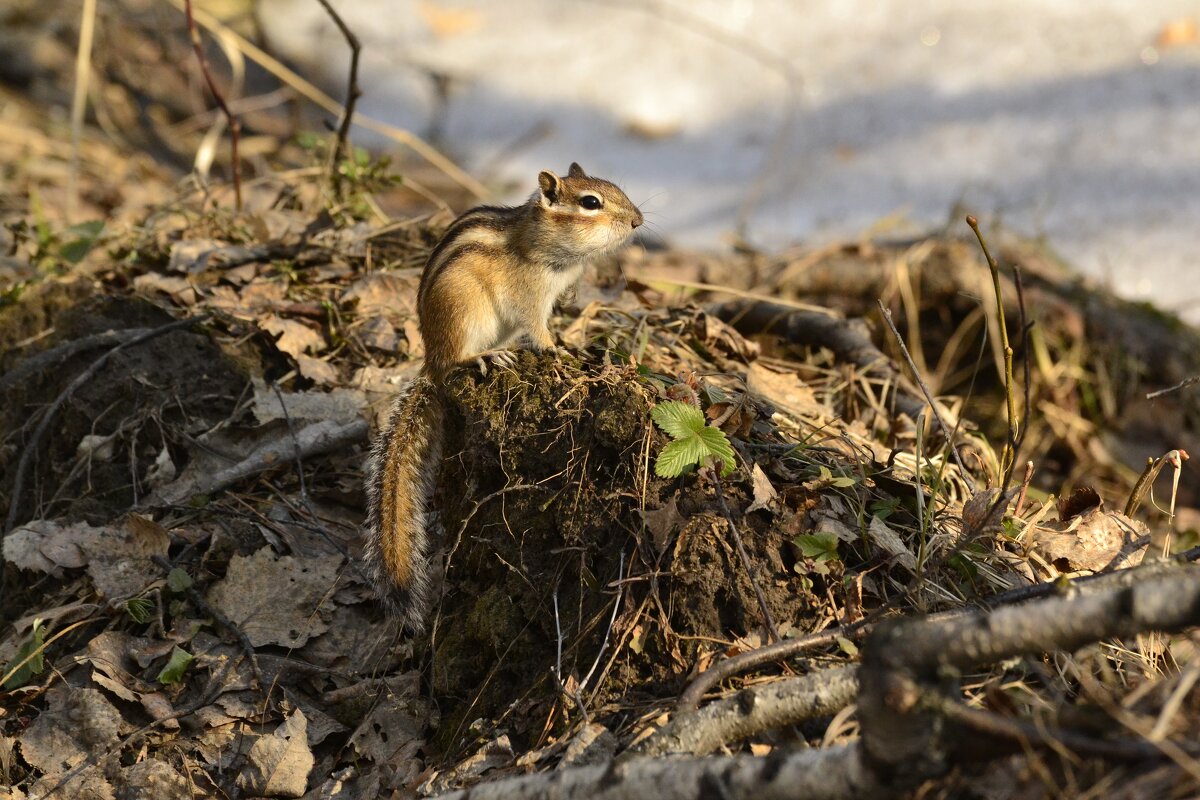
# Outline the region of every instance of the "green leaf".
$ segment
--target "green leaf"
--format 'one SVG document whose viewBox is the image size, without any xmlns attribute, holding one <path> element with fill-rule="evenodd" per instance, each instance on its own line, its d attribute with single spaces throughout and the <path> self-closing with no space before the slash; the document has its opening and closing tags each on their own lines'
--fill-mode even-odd
<svg viewBox="0 0 1200 800">
<path fill-rule="evenodd" d="M 843 636 L 837 636 L 836 640 L 839 647 L 843 653 L 852 658 L 857 656 L 859 651 L 858 647 L 849 639 Z"/>
<path fill-rule="evenodd" d="M 668 443 L 663 449 L 655 461 L 655 473 L 660 477 L 672 478 L 680 476 L 690 467 L 698 464 L 706 452 L 702 442 L 696 436 L 688 439 Z"/>
<path fill-rule="evenodd" d="M 820 561 L 838 560 L 837 548 L 839 540 L 835 534 L 829 533 L 818 533 L 814 534 L 803 534 L 792 539 L 804 557 Z"/>
<path fill-rule="evenodd" d="M 974 580 L 978 578 L 979 574 L 978 567 L 971 560 L 961 553 L 956 553 L 947 559 L 947 565 L 954 569 L 966 580 Z"/>
<path fill-rule="evenodd" d="M 67 262 L 74 264 L 82 260 L 95 245 L 105 226 L 105 222 L 100 220 L 77 224 L 70 227 L 63 233 L 70 238 L 59 249 L 59 256 Z"/>
<path fill-rule="evenodd" d="M 722 476 L 728 475 L 734 470 L 736 463 L 734 452 L 730 443 L 724 432 L 717 428 L 711 427 L 703 427 L 696 435 L 703 441 L 708 455 L 721 461 L 723 466 L 721 472 Z"/>
<path fill-rule="evenodd" d="M 666 433 L 674 439 L 679 440 L 690 436 L 705 428 L 705 420 L 701 411 L 691 404 L 680 401 L 668 401 L 660 404 L 651 409 L 651 416 L 655 423 Z"/>
<path fill-rule="evenodd" d="M 858 482 L 857 478 L 845 476 L 839 476 L 830 480 L 829 484 L 835 487 L 842 488 L 847 488 L 854 485 Z"/>
<path fill-rule="evenodd" d="M 5 674 L 13 666 L 22 662 L 28 657 L 29 661 L 15 671 L 3 685 L 3 690 L 10 691 L 25 685 L 36 675 L 40 674 L 44 669 L 44 661 L 42 649 L 44 645 L 45 631 L 43 620 L 35 618 L 33 626 L 29 634 L 19 647 L 11 662 L 0 673 Z"/>
<path fill-rule="evenodd" d="M 175 646 L 167 663 L 159 673 L 156 680 L 165 685 L 180 683 L 189 665 L 194 659 L 193 655 L 179 647 Z"/>
<path fill-rule="evenodd" d="M 124 602 L 124 608 L 126 612 L 135 623 L 142 624 L 149 620 L 152 607 L 152 602 L 146 598 L 140 597 L 133 597 Z"/>
<path fill-rule="evenodd" d="M 177 594 L 184 592 L 193 585 L 193 581 L 188 573 L 182 569 L 177 567 L 171 569 L 167 577 L 167 586 L 170 591 Z"/>
<path fill-rule="evenodd" d="M 900 498 L 892 498 L 885 501 L 881 500 L 871 504 L 870 509 L 872 514 L 881 520 L 885 520 L 898 509 L 902 501 Z"/>
</svg>

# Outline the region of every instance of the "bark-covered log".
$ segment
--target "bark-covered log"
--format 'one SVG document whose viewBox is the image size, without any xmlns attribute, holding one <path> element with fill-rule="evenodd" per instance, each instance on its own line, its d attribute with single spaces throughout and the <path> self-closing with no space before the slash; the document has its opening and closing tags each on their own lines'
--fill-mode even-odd
<svg viewBox="0 0 1200 800">
<path fill-rule="evenodd" d="M 783 679 L 764 685 L 745 689 L 731 697 L 711 703 L 696 711 L 677 712 L 668 724 L 646 740 L 637 750 L 639 755 L 652 756 L 683 753 L 702 756 L 722 746 L 764 731 L 835 713 L 853 701 L 858 689 L 857 667 L 841 667 L 799 677 Z"/>
<path fill-rule="evenodd" d="M 864 766 L 857 746 L 774 754 L 767 757 L 736 756 L 732 757 L 638 759 L 618 764 L 592 766 L 519 777 L 478 785 L 470 789 L 438 796 L 447 800 L 544 800 L 574 798 L 593 800 L 705 800 L 712 798 L 758 800 L 848 800 L 855 798 L 886 796 L 886 787 L 877 784 Z"/>
<path fill-rule="evenodd" d="M 882 782 L 910 786 L 948 769 L 958 744 L 953 726 L 930 705 L 921 701 L 924 692 L 951 684 L 958 671 L 1029 653 L 1075 650 L 1098 640 L 1155 631 L 1171 632 L 1200 624 L 1200 567 L 1187 565 L 1157 579 L 1095 593 L 1055 598 L 989 612 L 978 612 L 937 623 L 915 618 L 881 624 L 869 637 L 863 650 L 858 709 L 867 761 Z"/>
</svg>

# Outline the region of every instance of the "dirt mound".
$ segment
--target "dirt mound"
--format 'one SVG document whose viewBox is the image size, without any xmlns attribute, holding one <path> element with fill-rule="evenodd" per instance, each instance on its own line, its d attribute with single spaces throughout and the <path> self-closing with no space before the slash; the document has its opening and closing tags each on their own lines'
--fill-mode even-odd
<svg viewBox="0 0 1200 800">
<path fill-rule="evenodd" d="M 808 629 L 814 622 L 804 616 L 819 604 L 795 566 L 799 556 L 786 527 L 771 513 L 737 515 L 738 535 L 731 532 L 712 482 L 655 477 L 650 458 L 667 440 L 650 422 L 649 408 L 661 399 L 659 388 L 632 369 L 522 354 L 515 369 L 483 378 L 473 371 L 459 371 L 451 383 L 451 431 L 439 487 L 447 554 L 446 586 L 431 638 L 432 687 L 446 717 L 439 741 L 453 742 L 472 718 L 496 718 L 522 741 L 537 735 L 552 721 L 562 722 L 555 705 L 583 692 L 590 706 L 673 694 L 691 669 L 702 642 L 763 633 L 763 619 L 754 591 L 731 537 L 742 536 L 773 619 Z M 736 478 L 725 485 L 727 506 L 744 507 L 749 488 Z M 666 507 L 675 510 L 673 519 L 654 512 Z"/>
<path fill-rule="evenodd" d="M 20 462 L 37 423 L 74 380 L 115 344 L 174 321 L 172 315 L 144 299 L 107 294 L 98 295 L 84 282 L 42 284 L 19 303 L 0 310 L 0 327 L 6 340 L 18 342 L 37 336 L 37 343 L 5 351 L 21 370 L 7 374 L 0 395 L 0 441 L 4 442 L 3 466 L 0 470 L 0 491 L 9 503 L 19 503 L 18 521 L 37 518 L 60 518 L 102 523 L 128 511 L 185 461 L 187 439 L 227 419 L 249 379 L 209 336 L 193 330 L 176 330 L 113 354 L 93 376 L 73 390 L 54 417 L 44 440 L 33 452 L 20 499 L 12 496 Z"/>
</svg>

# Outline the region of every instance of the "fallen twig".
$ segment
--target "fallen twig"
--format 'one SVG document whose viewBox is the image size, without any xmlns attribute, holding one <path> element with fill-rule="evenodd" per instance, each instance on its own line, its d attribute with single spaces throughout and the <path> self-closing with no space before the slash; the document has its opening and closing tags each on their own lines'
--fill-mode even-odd
<svg viewBox="0 0 1200 800">
<path fill-rule="evenodd" d="M 1145 394 L 1145 399 L 1155 399 L 1164 395 L 1178 391 L 1190 386 L 1200 383 L 1200 374 L 1186 379 L 1173 386 Z"/>
<path fill-rule="evenodd" d="M 354 116 L 354 109 L 358 98 L 363 94 L 358 82 L 358 69 L 361 50 L 361 44 L 358 38 L 349 28 L 327 0 L 318 0 L 343 35 L 351 49 L 351 58 L 346 99 L 334 146 L 331 152 L 329 167 L 329 176 L 336 197 L 340 199 L 342 188 L 342 176 L 339 168 L 347 150 L 348 135 Z"/>
<path fill-rule="evenodd" d="M 189 34 L 205 81 L 215 101 L 226 118 L 230 130 L 232 179 L 235 195 L 235 207 L 239 212 L 242 208 L 241 168 L 238 148 L 241 129 L 239 119 L 234 115 L 213 79 L 193 13 L 192 0 L 184 0 L 185 13 Z"/>
<path fill-rule="evenodd" d="M 797 677 L 781 679 L 761 686 L 747 688 L 730 697 L 709 704 L 697 711 L 677 711 L 670 721 L 636 748 L 636 755 L 658 756 L 676 753 L 702 755 L 712 752 L 725 745 L 768 730 L 835 713 L 853 701 L 858 689 L 856 666 L 846 666 Z"/>
<path fill-rule="evenodd" d="M 963 479 L 973 491 L 974 485 L 972 478 L 962 462 L 954 442 L 955 429 L 951 429 L 946 423 L 936 402 L 929 388 L 920 374 L 895 324 L 890 310 L 885 307 L 882 300 L 877 300 L 878 306 L 885 323 L 895 338 L 915 381 L 919 386 L 937 423 L 942 434 L 946 439 L 948 450 L 961 472 Z"/>
<path fill-rule="evenodd" d="M 240 462 L 220 471 L 188 480 L 178 480 L 158 490 L 145 501 L 144 505 L 172 505 L 198 495 L 210 495 L 226 488 L 248 477 L 302 457 L 309 457 L 332 451 L 365 440 L 368 434 L 368 423 L 362 419 L 343 424 L 328 419 L 310 424 L 283 442 L 271 442 L 253 451 Z"/>
<path fill-rule="evenodd" d="M 821 311 L 799 309 L 778 303 L 747 299 L 711 305 L 707 310 L 745 335 L 768 333 L 783 336 L 792 344 L 824 347 L 832 351 L 839 361 L 855 364 L 870 376 L 891 382 L 895 385 L 893 396 L 896 408 L 914 419 L 924 407 L 923 400 L 903 389 L 899 382 L 900 374 L 889 358 L 875 346 L 862 319 L 843 319 Z"/>
<path fill-rule="evenodd" d="M 793 657 L 809 649 L 832 644 L 840 637 L 844 636 L 848 638 L 858 632 L 864 627 L 866 620 L 861 620 L 850 626 L 828 630 L 799 637 L 780 641 L 722 660 L 699 675 L 680 696 L 677 706 L 678 711 L 695 709 L 704 695 L 710 688 L 726 678 L 761 665 Z"/>
</svg>

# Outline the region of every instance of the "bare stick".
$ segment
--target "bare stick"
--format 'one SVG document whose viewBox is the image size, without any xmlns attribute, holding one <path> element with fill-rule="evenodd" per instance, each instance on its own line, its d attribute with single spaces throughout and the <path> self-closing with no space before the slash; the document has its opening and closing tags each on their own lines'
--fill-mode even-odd
<svg viewBox="0 0 1200 800">
<path fill-rule="evenodd" d="M 728 677 L 764 664 L 793 657 L 810 649 L 832 644 L 841 636 L 849 637 L 864 628 L 864 619 L 851 626 L 828 630 L 774 643 L 722 660 L 699 675 L 680 696 L 677 706 L 679 710 L 695 709 L 704 694 L 713 686 Z"/>
<path fill-rule="evenodd" d="M 857 693 L 856 666 L 823 670 L 800 677 L 782 679 L 760 686 L 745 689 L 733 696 L 709 704 L 699 711 L 676 712 L 669 723 L 645 740 L 636 750 L 637 755 L 654 756 L 681 753 L 704 755 L 730 743 L 776 728 L 835 713 L 851 703 Z"/>
<path fill-rule="evenodd" d="M 713 474 L 718 502 L 727 521 L 738 553 L 754 591 L 764 620 L 764 624 L 771 642 L 777 642 L 781 639 L 761 588 L 757 580 L 752 566 L 742 541 L 739 529 L 732 517 L 724 497 L 723 487 L 717 469 L 714 469 Z"/>
<path fill-rule="evenodd" d="M 966 221 L 973 231 L 981 247 L 988 265 L 994 288 L 1004 361 L 1004 375 L 1005 391 L 1008 419 L 1008 431 L 1005 451 L 1002 460 L 1001 497 L 1009 483 L 1015 464 L 1017 441 L 1017 433 L 1020 423 L 1017 417 L 1015 396 L 1013 386 L 1013 350 L 1009 341 L 999 274 L 998 262 L 991 254 L 975 217 L 967 214 Z"/>
<path fill-rule="evenodd" d="M 78 45 L 75 72 L 75 83 L 71 113 L 71 148 L 68 177 L 66 217 L 69 222 L 74 222 L 78 200 L 78 187 L 79 155 L 91 70 L 91 56 L 95 25 L 96 7 L 96 0 L 84 0 L 80 21 L 80 36 Z"/>
<path fill-rule="evenodd" d="M 346 154 L 348 146 L 348 135 L 354 116 L 354 109 L 358 98 L 363 94 L 358 82 L 358 70 L 361 47 L 360 41 L 344 22 L 327 0 L 317 0 L 329 15 L 346 40 L 352 51 L 349 73 L 347 95 L 329 166 L 329 176 L 336 196 L 340 199 L 342 190 L 342 177 L 339 166 Z"/>
<path fill-rule="evenodd" d="M 954 432 L 945 422 L 928 386 L 917 368 L 894 322 L 890 310 L 886 308 L 881 300 L 876 301 L 886 324 L 896 340 L 907 365 L 926 399 L 942 433 L 946 437 L 948 450 L 961 472 L 963 479 L 973 491 L 974 484 L 970 474 L 963 463 L 954 444 Z"/>
<path fill-rule="evenodd" d="M 360 418 L 344 424 L 331 420 L 322 420 L 304 427 L 286 442 L 271 442 L 258 447 L 241 461 L 217 472 L 200 476 L 196 479 L 178 480 L 158 490 L 145 501 L 147 505 L 172 505 L 197 495 L 209 495 L 226 488 L 248 477 L 279 466 L 283 462 L 326 453 L 368 439 L 368 423 Z"/>
<path fill-rule="evenodd" d="M 229 36 L 240 50 L 265 69 L 293 88 L 301 95 L 333 114 L 343 114 L 343 107 L 326 94 L 291 70 L 260 48 L 230 29 L 201 8 L 196 10 L 196 19 L 207 29 Z M 408 147 L 479 199 L 486 199 L 491 195 L 486 188 L 421 138 L 412 133 L 356 112 L 354 122 L 364 128 L 380 134 Z M 167 0 L 178 8 L 186 0 Z"/>
<path fill-rule="evenodd" d="M 1174 386 L 1152 392 L 1145 395 L 1146 399 L 1155 399 L 1166 394 L 1175 392 L 1192 385 L 1200 383 L 1200 374 L 1183 380 Z"/>
<path fill-rule="evenodd" d="M 22 491 L 33 457 L 60 409 L 77 389 L 89 381 L 102 369 L 112 356 L 120 351 L 173 331 L 192 326 L 205 319 L 207 315 L 199 315 L 183 320 L 177 320 L 146 332 L 141 335 L 117 345 L 102 355 L 92 364 L 75 378 L 59 395 L 46 411 L 22 453 L 13 483 L 10 505 L 3 531 L 5 535 L 12 530 L 20 511 Z"/>
<path fill-rule="evenodd" d="M 761 665 L 794 657 L 808 650 L 832 644 L 840 637 L 856 639 L 872 630 L 876 622 L 891 610 L 885 606 L 871 612 L 869 616 L 850 625 L 771 644 L 722 660 L 698 676 L 680 696 L 676 709 L 683 711 L 694 709 L 708 690 L 722 680 Z M 1121 570 L 1078 578 L 1070 582 L 1071 592 L 1090 593 L 1129 585 L 1172 573 L 1181 564 L 1200 559 L 1200 548 L 1194 548 L 1166 561 L 1159 561 Z M 975 606 L 939 612 L 929 616 L 929 620 L 945 620 L 970 613 L 979 608 L 991 608 L 1028 601 L 1064 591 L 1062 584 L 1054 581 L 1015 588 L 982 600 Z"/>
<path fill-rule="evenodd" d="M 232 112 L 212 77 L 199 32 L 193 15 L 192 0 L 184 0 L 187 25 L 192 42 L 203 76 L 214 99 L 226 118 L 230 133 L 232 169 L 232 177 L 235 194 L 235 206 L 238 211 L 242 210 L 241 170 L 238 149 L 241 128 L 239 120 Z"/>
<path fill-rule="evenodd" d="M 1027 461 L 1025 467 L 1025 473 L 1020 488 L 1016 503 L 1014 507 L 1013 516 L 1019 517 L 1023 508 L 1028 488 L 1031 482 L 1034 471 L 1034 463 L 1031 461 Z"/>
</svg>

